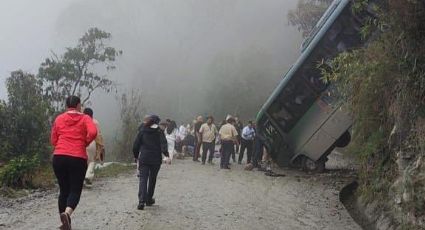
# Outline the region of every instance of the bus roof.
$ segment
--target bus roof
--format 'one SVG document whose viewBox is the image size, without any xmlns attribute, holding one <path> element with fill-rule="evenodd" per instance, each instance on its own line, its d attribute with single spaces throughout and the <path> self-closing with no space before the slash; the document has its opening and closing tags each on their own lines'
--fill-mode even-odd
<svg viewBox="0 0 425 230">
<path fill-rule="evenodd" d="M 257 115 L 257 123 L 259 121 L 271 104 L 278 96 L 287 83 L 294 75 L 297 70 L 302 66 L 305 61 L 310 55 L 313 50 L 321 40 L 325 34 L 330 28 L 338 17 L 343 11 L 350 2 L 350 0 L 334 0 L 317 23 L 313 29 L 310 33 L 308 38 L 305 39 L 302 45 L 302 52 L 300 56 L 297 60 L 289 69 L 271 95 L 263 105 Z"/>
</svg>

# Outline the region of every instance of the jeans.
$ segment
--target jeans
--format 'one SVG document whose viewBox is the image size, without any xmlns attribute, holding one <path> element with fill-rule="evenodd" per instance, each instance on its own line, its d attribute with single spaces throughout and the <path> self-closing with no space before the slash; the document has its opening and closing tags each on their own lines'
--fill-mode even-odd
<svg viewBox="0 0 425 230">
<path fill-rule="evenodd" d="M 157 176 L 160 169 L 161 164 L 154 165 L 150 165 L 140 164 L 139 167 L 139 173 L 140 171 L 139 180 L 140 178 L 139 185 L 139 191 L 138 193 L 139 203 L 145 203 L 151 200 L 153 197 L 155 189 Z"/>
<path fill-rule="evenodd" d="M 234 142 L 232 141 L 222 141 L 222 151 L 220 165 L 221 168 L 227 168 L 229 165 L 230 157 L 233 153 L 234 155 L 235 149 Z"/>
<path fill-rule="evenodd" d="M 212 162 L 214 155 L 215 147 L 215 143 L 213 142 L 209 143 L 207 142 L 203 142 L 202 145 L 203 150 L 202 155 L 202 162 L 205 163 L 207 155 L 207 154 L 209 151 L 208 162 Z"/>
<path fill-rule="evenodd" d="M 65 212 L 66 207 L 71 207 L 69 208 L 75 209 L 79 203 L 82 190 L 87 167 L 87 160 L 81 158 L 62 155 L 54 155 L 52 164 L 53 166 L 54 172 L 57 178 L 60 190 L 59 195 L 58 201 L 59 213 Z"/>
<path fill-rule="evenodd" d="M 248 164 L 251 163 L 252 154 L 253 146 L 253 140 L 246 140 L 242 138 L 238 162 L 240 163 L 242 162 L 245 150 L 246 148 L 247 152 L 247 162 Z"/>
</svg>

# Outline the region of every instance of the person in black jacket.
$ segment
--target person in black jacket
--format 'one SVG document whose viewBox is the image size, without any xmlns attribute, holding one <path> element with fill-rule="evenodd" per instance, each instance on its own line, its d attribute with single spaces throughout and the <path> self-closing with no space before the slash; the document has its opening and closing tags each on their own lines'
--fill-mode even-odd
<svg viewBox="0 0 425 230">
<path fill-rule="evenodd" d="M 156 183 L 156 179 L 162 162 L 162 153 L 167 157 L 169 156 L 167 142 L 164 132 L 159 127 L 160 118 L 154 114 L 145 118 L 133 145 L 133 152 L 135 159 L 138 163 L 139 176 L 140 180 L 139 185 L 139 191 L 138 196 L 139 200 L 138 209 L 143 210 L 145 205 L 147 206 L 151 206 L 156 202 L 153 198 Z"/>
</svg>

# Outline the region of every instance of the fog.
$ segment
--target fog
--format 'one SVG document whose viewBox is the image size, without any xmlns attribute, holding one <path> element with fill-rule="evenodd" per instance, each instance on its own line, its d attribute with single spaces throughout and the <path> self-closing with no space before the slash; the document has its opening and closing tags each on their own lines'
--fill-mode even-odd
<svg viewBox="0 0 425 230">
<path fill-rule="evenodd" d="M 216 116 L 216 120 L 221 120 L 226 113 L 238 114 L 245 119 L 255 118 L 255 114 L 298 55 L 301 42 L 301 34 L 294 28 L 289 26 L 286 17 L 288 10 L 296 8 L 297 0 L 114 0 L 1 0 L 0 15 L 0 97 L 6 99 L 4 80 L 10 75 L 10 71 L 18 69 L 35 73 L 43 59 L 51 55 L 51 51 L 62 53 L 65 47 L 74 46 L 79 38 L 89 27 L 97 27 L 112 34 L 111 45 L 123 51 L 123 55 L 118 58 L 116 70 L 110 73 L 111 77 L 117 84 L 118 94 L 106 95 L 98 91 L 92 98 L 92 104 L 97 118 L 108 133 L 116 129 L 119 119 L 119 100 L 115 100 L 122 93 L 134 89 L 142 93 L 147 112 L 159 114 L 162 118 L 171 118 L 181 122 L 187 122 L 198 114 Z"/>
</svg>

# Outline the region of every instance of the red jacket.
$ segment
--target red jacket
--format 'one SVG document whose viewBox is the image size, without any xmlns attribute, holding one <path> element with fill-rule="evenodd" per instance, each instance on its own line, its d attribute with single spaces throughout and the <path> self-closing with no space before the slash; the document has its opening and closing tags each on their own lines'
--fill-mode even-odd
<svg viewBox="0 0 425 230">
<path fill-rule="evenodd" d="M 73 109 L 68 110 L 68 111 L 61 114 L 56 118 L 52 128 L 51 135 L 51 143 L 54 147 L 53 155 L 64 155 L 86 159 L 88 158 L 87 156 L 86 147 L 96 138 L 97 134 L 97 130 L 96 126 L 90 117 Z"/>
</svg>

